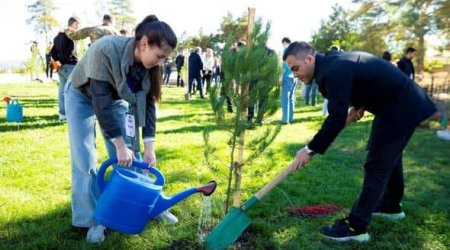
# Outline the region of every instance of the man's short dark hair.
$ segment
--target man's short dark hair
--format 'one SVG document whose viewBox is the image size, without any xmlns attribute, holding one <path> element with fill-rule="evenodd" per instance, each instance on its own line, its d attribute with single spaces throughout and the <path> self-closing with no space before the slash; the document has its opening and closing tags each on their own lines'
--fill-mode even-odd
<svg viewBox="0 0 450 250">
<path fill-rule="evenodd" d="M 291 43 L 286 49 L 283 55 L 283 61 L 286 61 L 286 58 L 290 55 L 292 55 L 298 57 L 303 57 L 307 55 L 315 55 L 315 50 L 311 45 L 306 42 L 303 41 L 299 42 L 296 41 L 296 42 Z"/>
<path fill-rule="evenodd" d="M 285 43 L 289 43 L 290 45 L 291 41 L 288 37 L 283 37 L 282 41 L 280 42 Z"/>
<path fill-rule="evenodd" d="M 68 26 L 71 26 L 73 23 L 78 22 L 79 22 L 79 19 L 76 17 L 70 17 L 68 21 Z"/>
<path fill-rule="evenodd" d="M 112 16 L 108 14 L 105 14 L 103 17 L 103 22 L 112 22 Z"/>
<path fill-rule="evenodd" d="M 417 50 L 412 47 L 408 47 L 405 52 L 405 54 L 411 53 L 416 51 Z"/>
</svg>

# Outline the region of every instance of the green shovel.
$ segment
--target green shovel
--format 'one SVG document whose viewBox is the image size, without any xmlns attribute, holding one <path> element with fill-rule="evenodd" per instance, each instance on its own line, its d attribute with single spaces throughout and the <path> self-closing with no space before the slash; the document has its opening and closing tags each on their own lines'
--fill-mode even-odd
<svg viewBox="0 0 450 250">
<path fill-rule="evenodd" d="M 260 200 L 289 174 L 296 169 L 293 162 L 274 179 L 267 184 L 244 204 L 239 208 L 234 207 L 229 211 L 225 217 L 214 229 L 208 236 L 205 241 L 206 249 L 211 250 L 218 250 L 225 249 L 235 241 L 251 223 L 251 220 L 244 212 L 248 210 L 255 204 Z"/>
</svg>

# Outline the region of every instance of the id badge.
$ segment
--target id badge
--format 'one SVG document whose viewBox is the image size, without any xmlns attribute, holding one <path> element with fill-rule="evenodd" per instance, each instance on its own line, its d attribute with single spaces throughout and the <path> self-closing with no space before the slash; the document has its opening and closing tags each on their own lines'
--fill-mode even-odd
<svg viewBox="0 0 450 250">
<path fill-rule="evenodd" d="M 126 116 L 125 122 L 126 134 L 129 138 L 130 137 L 134 138 L 135 136 L 135 119 L 133 114 L 131 114 L 127 113 Z"/>
</svg>

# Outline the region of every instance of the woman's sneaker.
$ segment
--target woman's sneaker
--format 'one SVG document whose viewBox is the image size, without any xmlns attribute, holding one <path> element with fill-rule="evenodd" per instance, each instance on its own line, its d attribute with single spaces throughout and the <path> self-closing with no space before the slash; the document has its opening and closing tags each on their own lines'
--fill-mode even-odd
<svg viewBox="0 0 450 250">
<path fill-rule="evenodd" d="M 90 243 L 100 243 L 104 241 L 105 239 L 105 227 L 101 225 L 95 225 L 97 226 L 90 227 L 87 233 L 86 240 Z"/>
<path fill-rule="evenodd" d="M 165 220 L 170 224 L 176 224 L 178 221 L 177 217 L 170 212 L 169 210 L 166 210 L 162 212 L 155 218 L 161 220 Z"/>
<path fill-rule="evenodd" d="M 350 226 L 348 219 L 343 219 L 338 221 L 334 224 L 329 226 L 325 226 L 320 229 L 320 233 L 325 237 L 332 240 L 344 242 L 342 241 L 348 241 L 352 240 L 360 242 L 364 242 L 369 241 L 370 237 L 367 231 L 358 231 L 354 229 L 354 228 Z"/>
</svg>

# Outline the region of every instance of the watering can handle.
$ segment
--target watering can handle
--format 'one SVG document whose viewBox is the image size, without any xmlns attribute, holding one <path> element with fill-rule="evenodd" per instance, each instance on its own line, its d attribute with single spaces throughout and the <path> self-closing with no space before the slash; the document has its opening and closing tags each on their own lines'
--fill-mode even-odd
<svg viewBox="0 0 450 250">
<path fill-rule="evenodd" d="M 155 185 L 162 186 L 164 186 L 165 181 L 164 178 L 163 174 L 157 169 L 156 168 L 151 166 L 147 163 L 138 161 L 133 161 L 132 163 L 132 167 L 136 167 L 145 170 L 147 170 L 156 177 Z M 103 162 L 98 171 L 97 178 L 97 183 L 100 190 L 100 193 L 102 193 L 104 189 L 106 184 L 104 179 L 104 175 L 108 167 L 118 162 L 116 158 L 111 158 Z"/>
</svg>

